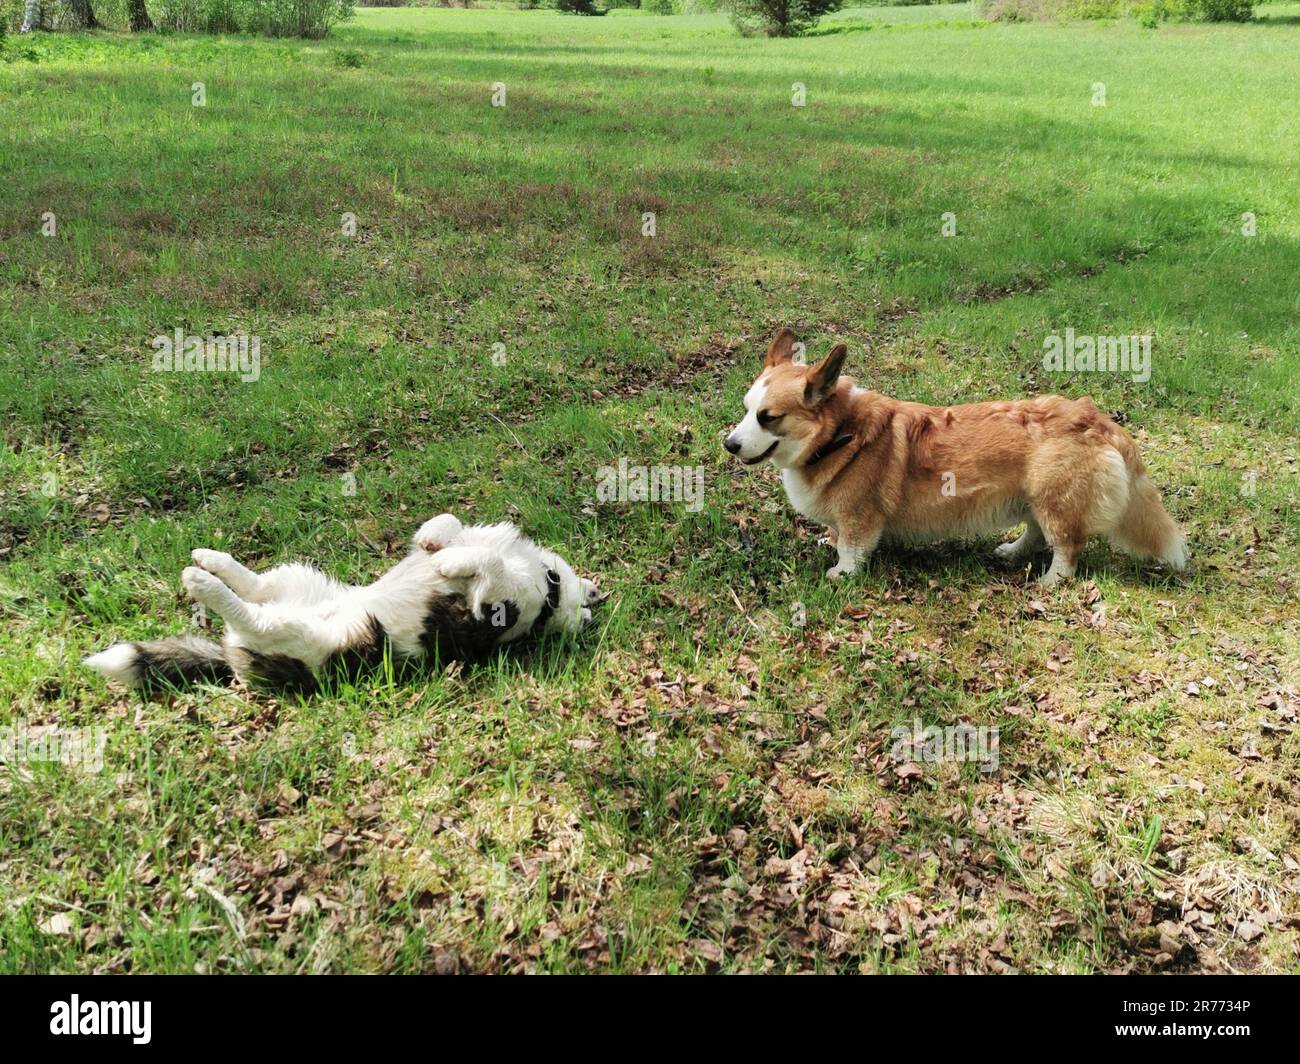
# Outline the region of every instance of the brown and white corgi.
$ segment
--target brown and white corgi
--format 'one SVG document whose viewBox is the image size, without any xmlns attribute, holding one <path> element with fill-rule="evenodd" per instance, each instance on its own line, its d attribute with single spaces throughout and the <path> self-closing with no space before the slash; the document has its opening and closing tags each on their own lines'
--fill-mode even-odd
<svg viewBox="0 0 1300 1064">
<path fill-rule="evenodd" d="M 1048 545 L 1053 561 L 1040 580 L 1049 585 L 1074 574 L 1077 558 L 1091 535 L 1103 534 L 1130 553 L 1182 569 L 1186 560 L 1185 538 L 1164 508 L 1130 435 L 1088 400 L 1053 397 L 941 407 L 902 401 L 856 386 L 841 373 L 848 349 L 840 342 L 814 367 L 793 362 L 796 334 L 782 328 L 770 343 L 763 371 L 744 397 L 745 416 L 724 442 L 728 451 L 750 465 L 769 459 L 780 471 L 789 501 L 800 513 L 829 527 L 839 560 L 826 574 L 836 579 L 855 571 L 884 537 L 911 543 L 1002 531 L 1023 522 L 1025 532 L 997 549 L 998 556 L 1017 561 Z"/>
</svg>

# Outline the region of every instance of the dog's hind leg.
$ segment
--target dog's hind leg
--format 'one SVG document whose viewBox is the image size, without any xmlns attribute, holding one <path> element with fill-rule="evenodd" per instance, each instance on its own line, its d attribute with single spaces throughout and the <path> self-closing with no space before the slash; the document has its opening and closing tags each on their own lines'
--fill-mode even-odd
<svg viewBox="0 0 1300 1064">
<path fill-rule="evenodd" d="M 1039 583 L 1044 587 L 1054 586 L 1062 580 L 1074 577 L 1077 559 L 1085 543 L 1066 541 L 1052 544 L 1053 554 L 1052 563 L 1039 579 Z"/>
<path fill-rule="evenodd" d="M 318 665 L 331 654 L 343 650 L 373 628 L 373 619 L 367 614 L 356 610 L 341 612 L 326 621 L 294 608 L 275 603 L 257 604 L 244 601 L 214 575 L 197 567 L 187 567 L 182 574 L 182 584 L 191 598 L 210 608 L 222 618 L 236 646 L 251 654 L 269 655 L 295 659 L 308 668 Z M 235 662 L 236 673 L 250 672 L 246 664 Z"/>
<path fill-rule="evenodd" d="M 195 565 L 220 579 L 240 598 L 255 602 L 261 599 L 263 590 L 261 578 L 234 559 L 229 553 L 200 548 L 192 551 L 191 558 Z"/>
<path fill-rule="evenodd" d="M 1046 541 L 1041 528 L 1031 515 L 1025 519 L 1025 531 L 1014 541 L 1001 544 L 995 548 L 995 555 L 1000 558 L 1014 562 L 1022 560 L 1044 547 Z"/>
<path fill-rule="evenodd" d="M 182 585 L 190 598 L 212 609 L 231 627 L 243 633 L 254 636 L 262 634 L 266 627 L 261 618 L 263 607 L 246 602 L 230 588 L 216 575 L 196 566 L 190 566 L 182 571 Z"/>
</svg>

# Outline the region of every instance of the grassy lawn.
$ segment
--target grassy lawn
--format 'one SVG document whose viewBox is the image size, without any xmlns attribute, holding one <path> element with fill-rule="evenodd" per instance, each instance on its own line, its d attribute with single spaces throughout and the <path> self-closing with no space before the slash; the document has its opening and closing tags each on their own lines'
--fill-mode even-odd
<svg viewBox="0 0 1300 1064">
<path fill-rule="evenodd" d="M 846 11 L 802 41 L 742 40 L 721 16 L 572 18 L 545 12 L 366 9 L 324 43 L 95 33 L 9 42 L 0 71 L 0 609 L 0 725 L 106 728 L 102 772 L 25 762 L 0 771 L 0 971 L 1296 971 L 1300 966 L 1297 519 L 1300 240 L 1297 6 L 1265 7 L 1250 26 L 985 25 L 960 6 Z M 858 383 L 936 404 L 1061 392 L 1123 414 L 1191 545 L 1193 569 L 1174 578 L 1093 544 L 1076 581 L 1047 593 L 991 559 L 992 541 L 882 553 L 845 587 L 822 579 L 833 555 L 788 507 L 775 472 L 740 469 L 720 448 L 773 329 L 788 322 L 818 351 L 844 338 Z M 447 509 L 468 520 L 514 519 L 612 592 L 582 636 L 415 683 L 375 680 L 302 701 L 209 687 L 144 702 L 91 676 L 78 658 L 111 642 L 180 632 L 193 622 L 178 579 L 192 546 L 218 546 L 258 566 L 309 557 L 340 578 L 372 579 L 424 519 Z M 259 336 L 260 377 L 153 372 L 151 338 L 175 331 Z M 1045 371 L 1043 340 L 1064 333 L 1153 336 L 1151 377 Z M 889 731 L 912 721 L 999 727 L 1001 765 L 894 761 Z M 606 503 L 595 497 L 600 467 L 619 462 L 702 466 L 705 505 Z"/>
</svg>

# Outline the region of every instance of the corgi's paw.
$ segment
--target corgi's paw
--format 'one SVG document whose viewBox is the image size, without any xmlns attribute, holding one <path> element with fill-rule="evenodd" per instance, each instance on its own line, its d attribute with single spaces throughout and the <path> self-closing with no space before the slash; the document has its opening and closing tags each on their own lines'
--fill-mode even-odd
<svg viewBox="0 0 1300 1064">
<path fill-rule="evenodd" d="M 202 602 L 207 600 L 225 590 L 225 586 L 220 579 L 208 572 L 196 566 L 191 566 L 184 569 L 181 576 L 182 587 L 191 599 Z"/>
<path fill-rule="evenodd" d="M 1022 551 L 1018 541 L 1013 541 L 998 545 L 994 550 L 994 553 L 997 558 L 1008 561 L 1016 561 L 1022 558 L 1026 552 Z"/>
<path fill-rule="evenodd" d="M 584 607 L 579 610 L 579 627 L 585 626 L 591 622 L 592 618 L 592 611 L 588 608 Z"/>
<path fill-rule="evenodd" d="M 434 552 L 441 550 L 456 538 L 462 532 L 462 525 L 456 517 L 448 512 L 427 520 L 414 535 L 413 542 L 416 547 L 425 551 Z"/>
<path fill-rule="evenodd" d="M 202 548 L 191 551 L 191 558 L 194 565 L 211 573 L 216 573 L 219 569 L 230 566 L 234 562 L 232 557 L 229 553 Z"/>
<path fill-rule="evenodd" d="M 836 581 L 840 581 L 846 576 L 850 575 L 854 572 L 856 567 L 839 563 L 827 570 L 826 575 L 829 579 Z"/>
</svg>

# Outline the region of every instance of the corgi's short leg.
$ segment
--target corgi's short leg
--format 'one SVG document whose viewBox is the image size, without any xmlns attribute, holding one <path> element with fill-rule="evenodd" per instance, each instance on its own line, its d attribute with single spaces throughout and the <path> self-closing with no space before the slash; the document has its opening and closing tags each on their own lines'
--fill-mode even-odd
<svg viewBox="0 0 1300 1064">
<path fill-rule="evenodd" d="M 1042 548 L 1045 544 L 1045 538 L 1041 529 L 1033 518 L 1026 518 L 1026 530 L 1014 541 L 1002 544 L 995 548 L 995 555 L 1009 561 L 1020 561 Z"/>
<path fill-rule="evenodd" d="M 1031 518 L 1036 522 L 1053 553 L 1052 563 L 1038 580 L 1043 587 L 1050 587 L 1074 575 L 1077 559 L 1088 541 L 1088 530 L 1086 517 L 1074 508 L 1064 505 L 1064 499 L 1055 498 L 1033 502 Z"/>
<path fill-rule="evenodd" d="M 866 561 L 879 542 L 881 535 L 881 528 L 877 527 L 869 531 L 850 531 L 841 524 L 837 538 L 836 547 L 838 554 L 837 564 L 828 570 L 826 575 L 834 581 L 855 572 L 860 565 Z"/>
<path fill-rule="evenodd" d="M 1083 548 L 1083 543 L 1064 542 L 1053 544 L 1053 558 L 1050 566 L 1039 579 L 1040 585 L 1044 587 L 1054 586 L 1062 580 L 1074 577 L 1077 559 Z"/>
<path fill-rule="evenodd" d="M 195 565 L 217 577 L 227 585 L 238 597 L 255 602 L 260 600 L 262 590 L 260 577 L 237 561 L 228 553 L 200 548 L 192 551 L 191 556 Z"/>
</svg>

